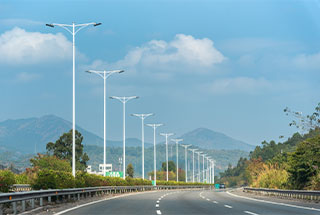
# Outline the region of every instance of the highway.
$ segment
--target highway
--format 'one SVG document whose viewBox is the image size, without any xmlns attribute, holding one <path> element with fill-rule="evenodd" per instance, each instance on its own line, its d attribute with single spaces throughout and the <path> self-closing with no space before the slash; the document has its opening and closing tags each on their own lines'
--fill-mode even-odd
<svg viewBox="0 0 320 215">
<path fill-rule="evenodd" d="M 190 214 L 203 215 L 239 215 L 243 214 L 256 215 L 305 215 L 303 214 L 311 215 L 320 214 L 320 206 L 315 204 L 309 205 L 305 203 L 298 203 L 296 202 L 284 204 L 279 201 L 268 202 L 263 200 L 254 200 L 250 198 L 235 196 L 234 194 L 223 191 L 197 190 L 189 191 L 165 191 L 151 192 L 120 196 L 96 203 L 70 210 L 70 211 L 59 213 L 57 214 L 74 215 L 99 214 L 125 215 L 123 214 L 134 215 L 152 214 L 161 215 L 186 215 Z"/>
</svg>

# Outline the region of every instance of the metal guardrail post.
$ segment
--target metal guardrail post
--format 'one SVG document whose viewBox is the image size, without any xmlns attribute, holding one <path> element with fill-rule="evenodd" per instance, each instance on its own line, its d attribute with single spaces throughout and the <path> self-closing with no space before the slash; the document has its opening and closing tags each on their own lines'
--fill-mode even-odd
<svg viewBox="0 0 320 215">
<path fill-rule="evenodd" d="M 17 202 L 12 202 L 13 212 L 13 214 L 17 214 Z"/>
<path fill-rule="evenodd" d="M 24 212 L 26 209 L 26 201 L 24 199 L 22 202 L 22 211 Z"/>
<path fill-rule="evenodd" d="M 42 208 L 43 204 L 43 198 L 41 196 L 40 201 L 40 205 Z"/>
<path fill-rule="evenodd" d="M 33 210 L 35 207 L 35 199 L 31 199 L 31 206 Z"/>
</svg>

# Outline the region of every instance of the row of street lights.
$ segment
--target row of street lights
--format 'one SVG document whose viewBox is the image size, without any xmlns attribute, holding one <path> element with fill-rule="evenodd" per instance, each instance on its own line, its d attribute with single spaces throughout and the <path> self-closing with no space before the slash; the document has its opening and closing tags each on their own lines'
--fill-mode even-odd
<svg viewBox="0 0 320 215">
<path fill-rule="evenodd" d="M 93 22 L 94 23 L 74 24 L 76 23 L 68 24 L 57 24 L 59 23 L 46 24 L 46 26 L 51 27 L 60 27 L 68 31 L 72 35 L 73 39 L 72 48 L 73 46 L 73 91 L 72 126 L 72 173 L 74 177 L 76 172 L 75 151 L 75 108 L 75 37 L 78 32 L 84 28 L 89 26 L 93 26 L 95 27 L 101 25 L 101 23 L 97 23 Z M 106 156 L 106 81 L 111 75 L 124 72 L 123 70 L 102 71 L 88 70 L 86 72 L 100 76 L 104 81 L 104 138 L 103 169 L 103 173 L 105 176 Z M 123 174 L 123 178 L 125 178 L 125 170 L 126 166 L 125 159 L 125 140 L 126 142 L 125 133 L 125 124 L 126 120 L 125 113 L 126 103 L 130 100 L 139 98 L 137 96 L 123 97 L 112 96 L 111 99 L 116 99 L 123 103 Z M 142 123 L 142 177 L 144 180 L 144 119 L 148 117 L 154 115 L 151 113 L 149 114 L 132 114 L 132 115 L 140 118 Z M 145 124 L 148 126 L 152 127 L 154 131 L 154 181 L 156 186 L 156 129 L 164 124 Z M 206 157 L 207 161 L 207 178 L 211 178 L 211 171 L 214 179 L 214 165 L 213 161 Z M 166 167 L 167 173 L 166 178 L 168 182 L 168 137 L 173 135 L 173 133 L 162 133 L 159 135 L 166 136 Z M 200 154 L 203 152 L 196 152 L 198 149 L 190 149 L 193 153 L 193 175 L 192 180 L 194 183 L 194 152 L 199 153 L 198 154 L 198 179 L 200 183 Z M 176 163 L 177 167 L 177 182 L 178 180 L 178 148 L 179 142 L 184 141 L 181 139 L 172 139 L 176 144 L 176 152 L 177 158 Z M 187 148 L 192 145 L 181 145 L 181 146 L 185 147 L 185 165 L 186 183 L 187 181 Z M 202 154 L 203 158 L 203 181 L 204 179 L 204 159 L 206 155 Z M 210 160 L 210 169 L 209 171 L 208 164 Z"/>
</svg>

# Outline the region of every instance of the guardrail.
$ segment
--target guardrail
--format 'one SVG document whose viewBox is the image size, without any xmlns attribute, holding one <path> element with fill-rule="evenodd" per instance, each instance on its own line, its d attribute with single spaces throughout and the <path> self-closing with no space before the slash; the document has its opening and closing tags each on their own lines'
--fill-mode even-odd
<svg viewBox="0 0 320 215">
<path fill-rule="evenodd" d="M 54 201 L 56 203 L 61 203 L 72 200 L 75 201 L 85 198 L 95 196 L 99 196 L 109 194 L 136 192 L 158 190 L 185 189 L 195 188 L 200 189 L 211 189 L 211 186 L 159 186 L 119 186 L 111 187 L 113 186 L 83 188 L 61 189 L 56 189 L 33 191 L 24 192 L 6 193 L 0 193 L 0 215 L 4 214 L 4 209 L 10 210 L 10 213 L 17 214 L 17 212 L 24 212 L 27 209 L 33 209 L 37 207 L 41 207 L 46 204 L 50 204 Z M 5 204 L 6 208 L 3 207 Z M 17 209 L 19 206 L 19 211 Z"/>
<path fill-rule="evenodd" d="M 245 192 L 258 194 L 262 195 L 273 196 L 278 196 L 288 198 L 302 199 L 309 200 L 320 200 L 320 191 L 299 190 L 287 190 L 277 189 L 257 188 L 252 188 L 247 187 L 243 188 L 244 193 Z"/>
</svg>

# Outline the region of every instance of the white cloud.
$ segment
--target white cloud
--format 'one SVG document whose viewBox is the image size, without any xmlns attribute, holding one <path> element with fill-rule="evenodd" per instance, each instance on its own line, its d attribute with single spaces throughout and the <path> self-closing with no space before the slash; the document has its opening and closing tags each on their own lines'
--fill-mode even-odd
<svg viewBox="0 0 320 215">
<path fill-rule="evenodd" d="M 16 81 L 19 82 L 30 82 L 36 80 L 40 78 L 40 75 L 35 73 L 32 73 L 22 72 L 18 74 L 16 78 Z"/>
<path fill-rule="evenodd" d="M 0 35 L 0 63 L 4 63 L 13 65 L 20 64 L 33 64 L 43 62 L 53 61 L 54 62 L 72 58 L 72 43 L 68 41 L 66 37 L 60 33 L 56 34 L 46 34 L 38 32 L 28 32 L 23 29 L 17 27 Z"/>
<path fill-rule="evenodd" d="M 29 26 L 40 25 L 44 25 L 44 23 L 32 20 L 26 19 L 0 19 L 0 23 L 1 25 L 14 26 Z"/>
<path fill-rule="evenodd" d="M 163 72 L 176 72 L 183 71 L 197 73 L 195 72 L 208 71 L 215 65 L 222 62 L 226 59 L 221 52 L 214 47 L 213 41 L 207 38 L 199 39 L 194 38 L 193 36 L 181 34 L 177 34 L 173 40 L 168 42 L 161 40 L 152 40 L 141 46 L 134 48 L 127 53 L 124 58 L 112 64 L 106 63 L 100 60 L 95 61 L 91 66 L 94 68 L 106 67 L 123 68 L 133 71 L 139 70 L 139 72 L 143 71 Z"/>
<path fill-rule="evenodd" d="M 301 54 L 297 56 L 293 59 L 293 64 L 299 68 L 300 69 L 320 69 L 320 53 L 315 53 L 317 54 Z"/>
<path fill-rule="evenodd" d="M 273 86 L 271 82 L 263 78 L 253 79 L 255 78 L 243 77 L 235 77 L 237 78 L 232 78 L 220 79 L 213 82 L 205 86 L 205 90 L 213 94 L 256 94 L 273 89 Z"/>
</svg>

